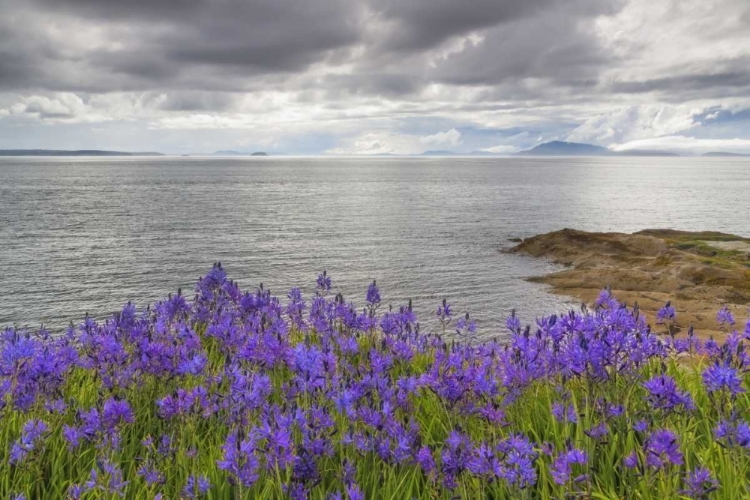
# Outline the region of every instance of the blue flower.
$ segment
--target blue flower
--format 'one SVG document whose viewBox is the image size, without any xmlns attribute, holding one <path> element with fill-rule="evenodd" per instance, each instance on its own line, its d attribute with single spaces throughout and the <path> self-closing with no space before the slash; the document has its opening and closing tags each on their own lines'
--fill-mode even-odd
<svg viewBox="0 0 750 500">
<path fill-rule="evenodd" d="M 713 476 L 710 470 L 704 467 L 698 467 L 686 475 L 685 482 L 686 488 L 680 492 L 693 499 L 707 499 L 711 493 L 718 489 L 718 482 Z"/>
<path fill-rule="evenodd" d="M 742 386 L 743 380 L 738 371 L 727 363 L 720 363 L 718 361 L 704 370 L 702 375 L 704 384 L 706 388 L 710 393 L 727 389 L 731 395 L 736 395 L 745 391 Z"/>
</svg>

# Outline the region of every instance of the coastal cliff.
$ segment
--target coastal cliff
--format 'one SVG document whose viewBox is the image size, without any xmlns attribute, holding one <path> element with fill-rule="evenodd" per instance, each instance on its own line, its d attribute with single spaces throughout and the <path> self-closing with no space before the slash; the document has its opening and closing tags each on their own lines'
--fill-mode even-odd
<svg viewBox="0 0 750 500">
<path fill-rule="evenodd" d="M 692 232 L 658 229 L 649 229 L 632 234 L 618 233 L 593 233 L 570 229 L 564 229 L 526 239 L 507 251 L 543 258 L 565 265 L 567 269 L 529 280 L 550 285 L 554 293 L 576 297 L 586 303 L 593 303 L 602 288 L 609 285 L 617 298 L 631 305 L 636 301 L 649 321 L 654 325 L 656 311 L 669 300 L 676 309 L 678 330 L 685 330 L 691 323 L 702 337 L 718 334 L 715 318 L 717 311 L 723 304 L 738 312 L 750 304 L 750 239 L 718 232 Z"/>
</svg>

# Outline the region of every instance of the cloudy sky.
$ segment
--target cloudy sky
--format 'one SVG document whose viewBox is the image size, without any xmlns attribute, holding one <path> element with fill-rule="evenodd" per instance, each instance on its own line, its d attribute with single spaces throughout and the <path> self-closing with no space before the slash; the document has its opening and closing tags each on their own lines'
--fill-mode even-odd
<svg viewBox="0 0 750 500">
<path fill-rule="evenodd" d="M 512 152 L 551 140 L 590 142 L 618 149 L 667 149 L 691 153 L 717 150 L 750 152 L 750 0 L 0 0 L 0 148 L 157 150 L 169 153 L 212 152 L 219 149 L 262 150 L 292 154 L 342 154 L 417 153 L 427 150 Z"/>
</svg>

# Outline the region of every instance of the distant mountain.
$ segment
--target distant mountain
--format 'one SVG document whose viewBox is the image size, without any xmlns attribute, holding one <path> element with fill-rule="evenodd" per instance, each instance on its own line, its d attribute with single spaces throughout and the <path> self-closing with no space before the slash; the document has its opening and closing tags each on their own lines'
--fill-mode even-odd
<svg viewBox="0 0 750 500">
<path fill-rule="evenodd" d="M 644 150 L 636 150 L 614 151 L 607 148 L 590 144 L 559 141 L 554 141 L 541 144 L 529 150 L 522 151 L 515 154 L 523 156 L 679 156 L 678 154 L 666 151 Z"/>
<path fill-rule="evenodd" d="M 253 156 L 269 156 L 269 154 L 265 152 L 254 152 L 250 155 Z"/>
<path fill-rule="evenodd" d="M 704 157 L 750 157 L 750 154 L 735 153 L 725 152 L 709 152 L 702 155 Z"/>
<path fill-rule="evenodd" d="M 163 154 L 158 152 L 127 152 L 99 150 L 57 150 L 35 149 L 16 149 L 14 150 L 0 150 L 0 156 L 89 156 L 163 156 Z"/>
<path fill-rule="evenodd" d="M 452 151 L 442 150 L 430 150 L 422 153 L 422 156 L 452 156 L 456 155 L 456 153 Z"/>
<path fill-rule="evenodd" d="M 609 156 L 614 153 L 606 148 L 589 144 L 558 141 L 553 141 L 538 145 L 529 150 L 522 151 L 515 154 L 523 156 Z"/>
</svg>

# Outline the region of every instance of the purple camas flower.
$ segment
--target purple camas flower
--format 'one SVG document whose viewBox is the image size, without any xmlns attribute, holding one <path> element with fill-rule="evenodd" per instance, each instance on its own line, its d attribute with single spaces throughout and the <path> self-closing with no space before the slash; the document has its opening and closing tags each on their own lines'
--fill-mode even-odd
<svg viewBox="0 0 750 500">
<path fill-rule="evenodd" d="M 373 308 L 377 307 L 381 301 L 380 293 L 375 280 L 368 286 L 366 297 L 366 302 Z"/>
<path fill-rule="evenodd" d="M 44 421 L 34 419 L 30 419 L 24 424 L 20 438 L 16 441 L 12 445 L 9 457 L 9 463 L 13 464 L 17 464 L 24 461 L 28 455 L 40 446 L 49 427 Z"/>
<path fill-rule="evenodd" d="M 364 494 L 357 484 L 353 483 L 346 487 L 346 489 L 348 500 L 364 500 L 365 496 Z"/>
<path fill-rule="evenodd" d="M 619 305 L 619 303 L 611 292 L 612 291 L 608 288 L 601 291 L 595 303 L 596 306 L 612 310 L 617 308 Z"/>
<path fill-rule="evenodd" d="M 183 492 L 184 497 L 191 499 L 196 499 L 206 494 L 211 489 L 211 485 L 207 477 L 202 475 L 190 475 L 187 479 Z"/>
<path fill-rule="evenodd" d="M 143 478 L 147 485 L 152 486 L 150 485 L 162 484 L 165 482 L 165 478 L 162 472 L 157 469 L 155 465 L 151 462 L 147 461 L 139 467 L 137 473 Z"/>
<path fill-rule="evenodd" d="M 678 409 L 691 410 L 695 409 L 694 401 L 687 391 L 680 391 L 676 383 L 672 377 L 665 375 L 659 375 L 653 377 L 642 385 L 648 392 L 647 400 L 652 407 L 657 410 L 664 410 L 668 412 Z"/>
<path fill-rule="evenodd" d="M 582 450 L 575 448 L 571 448 L 559 454 L 553 462 L 551 470 L 551 474 L 554 482 L 559 485 L 564 485 L 570 481 L 574 464 L 585 465 L 588 463 L 588 455 Z M 588 475 L 581 475 L 576 478 L 578 481 L 586 479 Z"/>
<path fill-rule="evenodd" d="M 442 303 L 436 311 L 436 315 L 439 320 L 444 323 L 449 322 L 452 317 L 452 306 L 448 303 L 446 299 L 443 299 Z"/>
<path fill-rule="evenodd" d="M 638 454 L 634 451 L 627 455 L 623 459 L 623 464 L 626 468 L 631 469 L 637 468 L 639 464 Z"/>
<path fill-rule="evenodd" d="M 702 375 L 704 384 L 707 390 L 712 393 L 726 389 L 733 396 L 745 391 L 742 386 L 743 380 L 737 369 L 729 365 L 727 362 L 721 363 L 717 360 L 715 363 L 704 370 Z"/>
<path fill-rule="evenodd" d="M 218 468 L 229 472 L 231 480 L 240 484 L 246 487 L 252 486 L 259 477 L 259 461 L 256 455 L 255 445 L 255 441 L 252 435 L 240 441 L 237 430 L 230 432 L 225 443 L 222 448 L 223 452 L 223 456 L 222 460 L 217 461 Z"/>
<path fill-rule="evenodd" d="M 662 324 L 668 322 L 674 321 L 676 317 L 676 313 L 674 308 L 671 304 L 671 302 L 667 302 L 664 306 L 657 311 L 656 318 L 658 324 Z"/>
<path fill-rule="evenodd" d="M 320 294 L 324 294 L 330 291 L 332 282 L 330 276 L 327 275 L 327 271 L 324 270 L 321 274 L 318 275 L 316 282 L 316 289 Z"/>
<path fill-rule="evenodd" d="M 735 446 L 750 449 L 750 425 L 743 420 L 731 421 L 723 420 L 714 428 L 714 435 L 717 440 L 730 447 Z"/>
<path fill-rule="evenodd" d="M 718 489 L 718 482 L 713 476 L 710 470 L 704 467 L 698 467 L 686 475 L 685 480 L 685 489 L 680 492 L 690 498 L 703 500 L 708 498 L 710 494 Z"/>
<path fill-rule="evenodd" d="M 717 313 L 716 319 L 720 326 L 725 327 L 730 327 L 735 324 L 735 320 L 731 312 L 727 306 L 723 306 Z"/>
<path fill-rule="evenodd" d="M 76 484 L 72 484 L 67 488 L 67 493 L 66 500 L 80 500 L 85 492 L 86 491 L 84 487 L 80 485 Z"/>
<path fill-rule="evenodd" d="M 551 409 L 551 413 L 555 418 L 558 422 L 562 422 L 566 421 L 569 423 L 575 423 L 578 421 L 576 412 L 575 407 L 571 404 L 566 405 L 560 402 L 554 402 Z"/>
<path fill-rule="evenodd" d="M 589 429 L 584 431 L 586 435 L 595 440 L 600 441 L 604 439 L 609 433 L 609 428 L 606 422 L 600 422 Z"/>
<path fill-rule="evenodd" d="M 125 496 L 125 488 L 130 482 L 124 480 L 122 472 L 118 466 L 107 460 L 101 460 L 97 462 L 97 467 L 91 470 L 89 480 L 84 484 L 86 491 L 100 491 L 121 497 Z"/>
<path fill-rule="evenodd" d="M 417 463 L 425 474 L 429 476 L 433 474 L 436 469 L 436 464 L 432 452 L 428 446 L 422 446 L 417 453 L 416 458 Z"/>
<path fill-rule="evenodd" d="M 362 499 L 357 479 L 377 477 L 388 481 L 428 483 L 434 496 L 478 493 L 477 486 L 491 485 L 500 494 L 537 497 L 554 481 L 560 494 L 602 493 L 611 474 L 591 482 L 589 470 L 602 471 L 614 463 L 637 471 L 621 475 L 626 486 L 642 480 L 652 482 L 655 490 L 676 488 L 677 467 L 662 475 L 653 472 L 684 463 L 676 431 L 659 428 L 665 421 L 692 430 L 699 415 L 713 420 L 715 443 L 739 455 L 750 447 L 750 426 L 742 418 L 748 407 L 744 397 L 726 398 L 744 391 L 743 373 L 750 365 L 750 357 L 740 333 L 730 333 L 724 342 L 666 339 L 654 334 L 638 312 L 618 303 L 609 290 L 602 292 L 596 310 L 543 317 L 524 329 L 514 311 L 507 320 L 510 338 L 480 343 L 460 341 L 451 329 L 445 336 L 422 332 L 411 304 L 378 312 L 381 297 L 375 281 L 368 286 L 365 308 L 346 302 L 341 294 L 329 298 L 331 281 L 325 272 L 318 277 L 316 294 L 306 302 L 295 287 L 284 304 L 262 287 L 243 293 L 218 264 L 198 284 L 193 302 L 179 293 L 140 313 L 131 303 L 107 321 L 88 318 L 59 338 L 8 328 L 0 332 L 0 408 L 5 418 L 29 419 L 16 437 L 18 421 L 9 420 L 7 454 L 16 478 L 29 477 L 27 460 L 46 457 L 50 443 L 69 447 L 69 472 L 84 471 L 84 477 L 61 478 L 56 485 L 45 474 L 34 495 L 59 496 L 69 484 L 68 498 L 121 496 L 153 498 L 158 489 L 181 499 L 211 495 L 207 478 L 193 473 L 200 471 L 259 494 L 280 476 L 284 494 L 292 498 Z M 700 399 L 701 411 L 696 413 L 692 395 L 679 387 L 686 378 L 668 360 L 677 353 L 690 351 L 708 358 L 703 380 L 712 397 Z M 684 477 L 682 494 L 705 499 L 717 486 L 709 471 L 698 468 Z M 458 336 L 475 334 L 470 316 L 456 316 L 445 300 L 435 312 L 444 329 L 452 321 Z M 698 459 L 715 468 L 717 454 L 706 452 L 706 439 L 685 440 L 687 461 L 692 467 Z M 547 415 L 533 415 L 525 422 L 526 410 L 550 403 L 528 399 L 548 392 L 554 395 Z M 209 428 L 227 433 L 219 451 L 198 435 Z M 435 442 L 436 419 L 445 416 L 454 429 L 444 442 Z M 659 313 L 660 322 L 675 320 L 669 303 Z M 85 480 L 95 453 L 100 459 L 84 486 L 74 486 Z M 536 490 L 538 472 L 549 468 L 550 474 Z M 79 396 L 74 389 L 81 379 L 90 385 Z M 721 475 L 741 470 L 729 460 Z M 519 432 L 522 428 L 541 442 L 534 442 Z M 551 418 L 571 425 L 548 425 Z M 27 486 L 7 485 L 10 493 Z"/>
<path fill-rule="evenodd" d="M 683 456 L 679 449 L 679 444 L 677 436 L 674 432 L 668 429 L 661 429 L 652 432 L 646 441 L 645 446 L 646 465 L 658 469 L 663 468 L 671 464 L 680 465 L 683 463 Z"/>
</svg>

